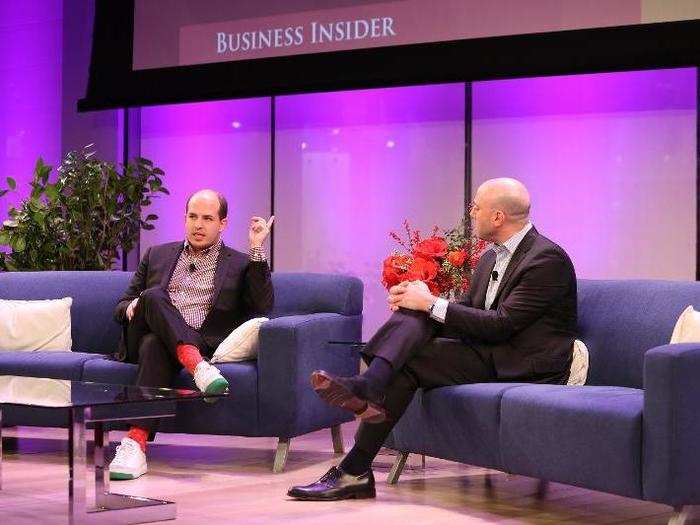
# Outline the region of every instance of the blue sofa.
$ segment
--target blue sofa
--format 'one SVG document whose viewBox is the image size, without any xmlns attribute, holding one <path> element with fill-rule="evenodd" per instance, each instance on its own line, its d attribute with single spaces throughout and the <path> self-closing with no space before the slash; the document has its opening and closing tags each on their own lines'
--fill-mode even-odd
<svg viewBox="0 0 700 525">
<path fill-rule="evenodd" d="M 668 345 L 677 317 L 689 304 L 700 307 L 700 282 L 678 282 L 645 280 L 609 281 L 579 280 L 578 285 L 579 335 L 590 350 L 590 369 L 585 387 L 512 383 L 471 384 L 420 391 L 385 443 L 400 452 L 390 476 L 390 483 L 396 483 L 408 453 L 415 453 L 664 504 L 675 507 L 674 523 L 680 522 L 690 506 L 700 503 L 700 343 Z"/>
<path fill-rule="evenodd" d="M 318 367 L 346 375 L 359 371 L 359 353 L 350 345 L 328 344 L 334 341 L 356 341 L 361 339 L 363 286 L 359 279 L 345 276 L 316 274 L 275 273 L 272 277 L 275 291 L 275 304 L 270 321 L 261 326 L 259 355 L 257 361 L 221 364 L 219 368 L 231 385 L 231 395 L 215 404 L 182 403 L 175 418 L 163 420 L 161 431 L 244 436 L 279 437 L 273 470 L 283 470 L 291 438 L 323 428 L 331 427 L 335 452 L 342 452 L 340 424 L 352 419 L 347 412 L 329 407 L 318 399 L 310 386 L 309 374 Z M 121 328 L 113 319 L 113 309 L 132 276 L 129 272 L 106 272 L 30 272 L 0 273 L 0 299 L 18 299 L 29 300 L 72 297 L 72 352 L 0 352 L 0 374 L 43 377 L 132 385 L 136 375 L 136 365 L 117 362 L 104 358 L 116 350 Z M 51 410 L 5 407 L 3 425 L 65 426 L 65 419 Z M 173 380 L 174 387 L 195 388 L 191 376 L 183 371 Z"/>
</svg>

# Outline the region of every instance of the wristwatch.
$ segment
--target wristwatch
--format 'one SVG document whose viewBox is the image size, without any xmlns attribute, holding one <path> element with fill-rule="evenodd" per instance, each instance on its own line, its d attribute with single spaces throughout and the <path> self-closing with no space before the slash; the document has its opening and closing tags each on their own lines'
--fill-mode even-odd
<svg viewBox="0 0 700 525">
<path fill-rule="evenodd" d="M 437 303 L 437 298 L 430 306 L 428 310 L 429 316 L 432 316 L 434 308 Z"/>
</svg>

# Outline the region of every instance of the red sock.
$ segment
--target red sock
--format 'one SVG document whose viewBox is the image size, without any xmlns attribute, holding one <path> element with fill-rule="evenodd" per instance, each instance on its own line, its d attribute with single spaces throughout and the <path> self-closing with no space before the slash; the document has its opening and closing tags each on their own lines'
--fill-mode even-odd
<svg viewBox="0 0 700 525">
<path fill-rule="evenodd" d="M 146 449 L 146 442 L 149 435 L 149 431 L 143 428 L 136 426 L 132 426 L 128 432 L 126 437 L 132 439 L 138 443 L 144 453 Z"/>
<path fill-rule="evenodd" d="M 196 346 L 187 344 L 181 344 L 176 347 L 176 352 L 178 360 L 189 373 L 194 374 L 195 367 L 203 360 L 199 350 Z"/>
</svg>

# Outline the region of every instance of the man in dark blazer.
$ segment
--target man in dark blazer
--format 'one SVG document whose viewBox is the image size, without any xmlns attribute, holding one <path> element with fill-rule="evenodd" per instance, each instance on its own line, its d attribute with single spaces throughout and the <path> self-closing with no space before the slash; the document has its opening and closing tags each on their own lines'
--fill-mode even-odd
<svg viewBox="0 0 700 525">
<path fill-rule="evenodd" d="M 210 190 L 199 190 L 187 200 L 185 219 L 185 240 L 151 247 L 144 255 L 127 290 L 115 308 L 115 318 L 125 327 L 116 359 L 138 365 L 136 386 L 169 387 L 175 373 L 184 368 L 193 375 L 195 386 L 205 393 L 222 393 L 228 390 L 228 381 L 203 357 L 211 357 L 217 347 L 233 329 L 249 319 L 266 315 L 273 307 L 273 291 L 269 269 L 262 246 L 275 218 L 266 221 L 259 217 L 252 217 L 249 234 L 250 255 L 225 247 L 220 237 L 227 224 L 227 202 L 221 193 Z M 145 451 L 147 437 L 154 431 L 156 423 L 151 420 L 142 420 L 132 427 L 117 449 L 117 453 L 110 466 L 110 479 L 135 479 L 147 471 Z"/>
<path fill-rule="evenodd" d="M 388 300 L 390 309 L 395 312 L 370 340 L 363 352 L 369 366 L 364 373 L 351 377 L 338 377 L 323 371 L 313 372 L 311 382 L 318 395 L 331 405 L 353 411 L 361 421 L 353 448 L 338 466 L 332 468 L 315 483 L 290 488 L 288 495 L 299 499 L 324 500 L 375 497 L 375 490 L 371 464 L 397 420 L 401 417 L 417 389 L 478 382 L 511 381 L 563 384 L 568 380 L 577 325 L 576 281 L 573 265 L 563 249 L 539 233 L 529 221 L 530 197 L 524 185 L 513 179 L 500 178 L 487 181 L 477 190 L 470 212 L 475 235 L 494 244 L 481 258 L 473 275 L 468 296 L 461 302 L 452 302 L 433 296 L 424 284 L 405 282 L 390 288 Z"/>
</svg>

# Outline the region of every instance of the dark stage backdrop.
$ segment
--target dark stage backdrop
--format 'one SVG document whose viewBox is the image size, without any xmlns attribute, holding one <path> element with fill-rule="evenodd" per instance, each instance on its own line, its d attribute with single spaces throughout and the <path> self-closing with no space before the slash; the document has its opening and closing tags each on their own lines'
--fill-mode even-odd
<svg viewBox="0 0 700 525">
<path fill-rule="evenodd" d="M 699 52 L 696 35 L 700 32 L 700 22 L 673 8 L 673 3 L 650 0 L 608 0 L 604 9 L 593 9 L 590 2 L 578 0 L 358 0 L 260 0 L 256 2 L 221 0 L 129 0 L 121 1 L 97 0 L 90 77 L 86 97 L 78 103 L 82 110 L 332 90 L 432 83 L 567 73 L 697 65 Z"/>
</svg>

